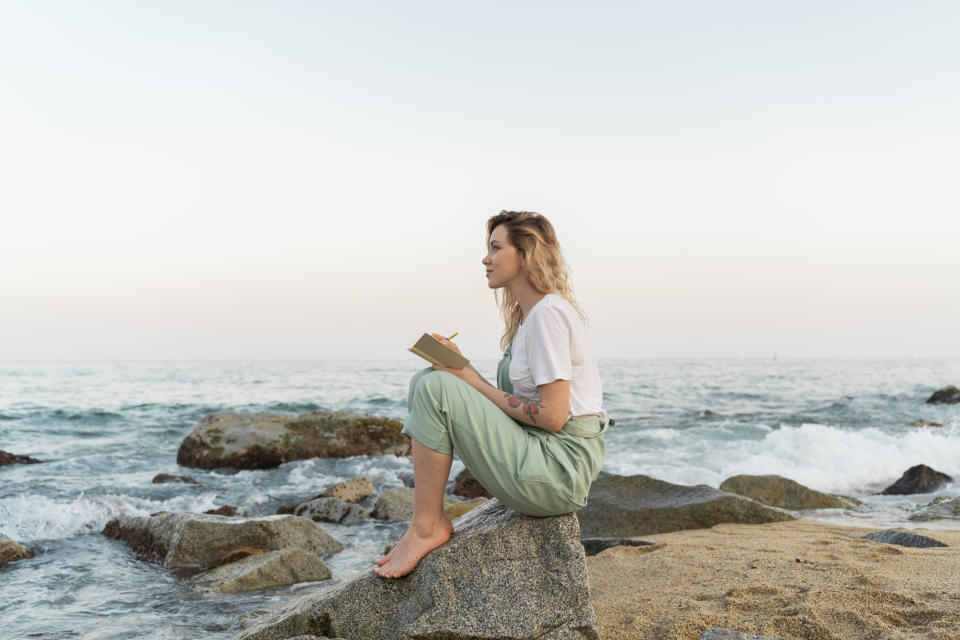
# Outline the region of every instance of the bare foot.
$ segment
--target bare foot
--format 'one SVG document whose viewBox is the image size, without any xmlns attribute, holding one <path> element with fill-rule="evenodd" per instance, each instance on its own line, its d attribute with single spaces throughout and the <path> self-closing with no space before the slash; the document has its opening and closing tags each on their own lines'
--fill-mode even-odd
<svg viewBox="0 0 960 640">
<path fill-rule="evenodd" d="M 400 540 L 395 543 L 388 553 L 387 553 L 382 557 L 376 560 L 375 563 L 379 566 L 381 566 L 387 562 L 393 556 L 396 549 L 400 542 L 408 537 L 409 532 L 409 528 L 403 535 Z"/>
<path fill-rule="evenodd" d="M 416 527 L 412 524 L 404 535 L 387 556 L 381 559 L 385 563 L 376 562 L 380 566 L 374 571 L 378 576 L 386 578 L 394 578 L 404 576 L 411 572 L 428 552 L 448 541 L 453 533 L 453 525 L 445 513 L 443 517 L 434 527 Z"/>
</svg>

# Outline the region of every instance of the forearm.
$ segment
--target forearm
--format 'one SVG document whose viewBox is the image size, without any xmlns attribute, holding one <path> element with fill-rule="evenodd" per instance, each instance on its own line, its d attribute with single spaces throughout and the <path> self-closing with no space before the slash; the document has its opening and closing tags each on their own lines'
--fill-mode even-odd
<svg viewBox="0 0 960 640">
<path fill-rule="evenodd" d="M 538 427 L 550 432 L 559 430 L 550 426 L 547 419 L 548 411 L 541 401 L 536 399 L 523 397 L 503 391 L 491 385 L 484 380 L 484 384 L 478 385 L 477 389 L 508 415 L 516 421 L 525 424 Z"/>
</svg>

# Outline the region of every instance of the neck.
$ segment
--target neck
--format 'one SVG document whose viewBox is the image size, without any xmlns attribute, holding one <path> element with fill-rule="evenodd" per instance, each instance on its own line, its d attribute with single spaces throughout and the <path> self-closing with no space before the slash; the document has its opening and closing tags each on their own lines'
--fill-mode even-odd
<svg viewBox="0 0 960 640">
<path fill-rule="evenodd" d="M 537 304 L 545 295 L 545 294 L 537 290 L 524 278 L 518 278 L 517 281 L 511 283 L 507 286 L 520 305 L 523 316 L 523 320 L 525 320 L 533 306 Z"/>
</svg>

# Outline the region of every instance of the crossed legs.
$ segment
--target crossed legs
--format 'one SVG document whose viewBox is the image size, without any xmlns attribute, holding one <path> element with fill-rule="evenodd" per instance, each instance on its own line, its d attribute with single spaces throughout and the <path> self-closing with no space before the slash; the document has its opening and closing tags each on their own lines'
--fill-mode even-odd
<svg viewBox="0 0 960 640">
<path fill-rule="evenodd" d="M 448 541 L 453 532 L 453 525 L 443 510 L 444 492 L 452 464 L 452 455 L 438 452 L 428 448 L 415 438 L 411 438 L 415 483 L 414 512 L 409 528 L 390 552 L 376 561 L 375 574 L 385 578 L 396 578 L 410 573 L 428 552 Z"/>
</svg>

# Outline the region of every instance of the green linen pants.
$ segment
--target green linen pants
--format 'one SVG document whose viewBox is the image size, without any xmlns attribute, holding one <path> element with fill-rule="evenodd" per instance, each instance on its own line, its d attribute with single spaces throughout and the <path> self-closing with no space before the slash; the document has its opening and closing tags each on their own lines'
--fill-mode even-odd
<svg viewBox="0 0 960 640">
<path fill-rule="evenodd" d="M 401 432 L 415 438 L 429 449 L 447 454 L 456 452 L 469 471 L 490 493 L 512 509 L 531 516 L 549 516 L 572 512 L 585 506 L 590 485 L 599 472 L 605 458 L 604 434 L 608 424 L 600 417 L 576 420 L 570 419 L 556 434 L 517 422 L 476 389 L 450 373 L 427 368 L 415 373 L 410 382 L 408 401 L 409 417 Z M 514 393 L 509 378 L 510 350 L 509 346 L 497 367 L 497 387 L 505 392 Z"/>
</svg>

